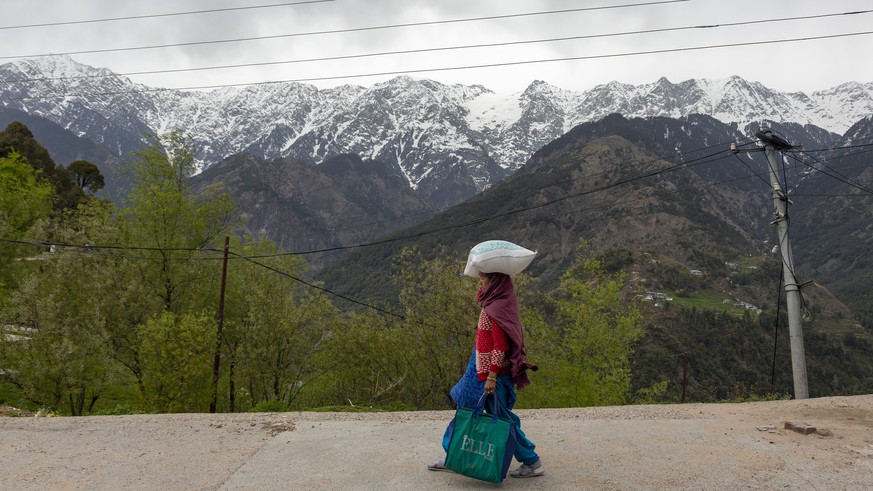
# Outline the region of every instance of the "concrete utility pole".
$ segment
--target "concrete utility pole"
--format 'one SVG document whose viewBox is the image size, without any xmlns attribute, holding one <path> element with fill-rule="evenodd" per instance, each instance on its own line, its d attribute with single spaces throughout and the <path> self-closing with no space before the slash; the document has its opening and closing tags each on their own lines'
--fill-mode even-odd
<svg viewBox="0 0 873 491">
<path fill-rule="evenodd" d="M 803 339 L 799 288 L 794 271 L 793 257 L 788 234 L 787 204 L 790 202 L 786 193 L 782 189 L 777 172 L 778 168 L 776 150 L 795 149 L 801 148 L 791 144 L 771 131 L 768 127 L 763 126 L 754 135 L 763 142 L 764 148 L 738 150 L 735 143 L 731 145 L 731 153 L 759 151 L 765 152 L 769 165 L 769 172 L 775 209 L 773 225 L 777 225 L 778 239 L 778 247 L 781 254 L 788 315 L 789 331 L 795 400 L 809 398 L 808 384 Z"/>
</svg>

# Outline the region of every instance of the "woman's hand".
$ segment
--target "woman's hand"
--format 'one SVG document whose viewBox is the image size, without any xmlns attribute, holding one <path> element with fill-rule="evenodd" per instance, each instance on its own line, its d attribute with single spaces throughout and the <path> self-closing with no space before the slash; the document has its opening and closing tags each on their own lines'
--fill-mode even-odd
<svg viewBox="0 0 873 491">
<path fill-rule="evenodd" d="M 489 378 L 490 379 L 486 379 L 484 390 L 485 394 L 494 394 L 496 389 L 496 380 L 493 380 Z"/>
</svg>

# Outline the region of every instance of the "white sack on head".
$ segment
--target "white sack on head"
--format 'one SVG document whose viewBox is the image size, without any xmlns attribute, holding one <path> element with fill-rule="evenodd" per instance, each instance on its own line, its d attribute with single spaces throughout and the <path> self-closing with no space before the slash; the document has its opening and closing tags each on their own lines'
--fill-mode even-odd
<svg viewBox="0 0 873 491">
<path fill-rule="evenodd" d="M 480 273 L 501 273 L 509 275 L 517 274 L 526 268 L 532 261 L 536 253 L 513 243 L 501 240 L 490 240 L 478 244 L 471 249 L 464 272 L 466 276 L 478 277 Z"/>
</svg>

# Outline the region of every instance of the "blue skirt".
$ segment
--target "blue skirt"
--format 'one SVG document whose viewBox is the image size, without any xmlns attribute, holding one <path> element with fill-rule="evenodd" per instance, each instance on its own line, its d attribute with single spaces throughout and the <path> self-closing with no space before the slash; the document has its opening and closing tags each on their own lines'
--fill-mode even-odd
<svg viewBox="0 0 873 491">
<path fill-rule="evenodd" d="M 480 398 L 484 392 L 484 381 L 479 381 L 476 369 L 476 350 L 474 348 L 464 375 L 450 391 L 450 395 L 457 406 L 470 409 L 475 408 Z"/>
<path fill-rule="evenodd" d="M 512 410 L 516 401 L 516 394 L 511 376 L 507 374 L 498 376 L 495 396 L 500 398 L 502 407 L 499 416 L 511 420 L 515 427 L 517 441 L 514 456 L 518 461 L 529 465 L 534 463 L 540 458 L 535 451 L 535 444 L 528 439 L 520 427 L 520 421 L 518 417 Z M 474 348 L 465 373 L 455 386 L 451 389 L 450 394 L 457 406 L 471 409 L 475 408 L 483 395 L 485 382 L 478 379 L 475 361 L 476 352 Z M 442 443 L 443 449 L 448 451 L 451 424 L 445 431 Z M 486 412 L 494 414 L 493 399 L 486 402 Z"/>
</svg>

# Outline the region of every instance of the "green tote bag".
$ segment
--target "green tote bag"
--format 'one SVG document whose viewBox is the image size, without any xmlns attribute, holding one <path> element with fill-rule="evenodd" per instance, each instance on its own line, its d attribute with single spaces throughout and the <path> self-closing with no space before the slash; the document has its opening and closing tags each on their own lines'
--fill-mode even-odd
<svg viewBox="0 0 873 491">
<path fill-rule="evenodd" d="M 483 395 L 475 409 L 458 408 L 454 419 L 450 425 L 451 436 L 445 464 L 447 468 L 465 476 L 499 484 L 505 477 L 512 460 L 516 443 L 515 429 L 511 421 L 498 417 L 501 407 L 493 395 L 496 408 L 492 415 L 483 413 L 485 399 Z"/>
</svg>

